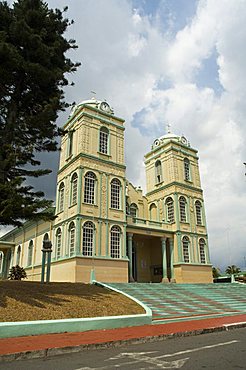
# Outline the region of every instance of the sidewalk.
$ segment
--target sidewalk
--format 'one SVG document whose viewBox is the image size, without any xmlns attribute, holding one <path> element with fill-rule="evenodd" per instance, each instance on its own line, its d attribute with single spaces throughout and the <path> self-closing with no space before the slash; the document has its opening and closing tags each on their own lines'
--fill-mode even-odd
<svg viewBox="0 0 246 370">
<path fill-rule="evenodd" d="M 37 358 L 81 351 L 85 349 L 114 346 L 132 343 L 154 341 L 160 339 L 181 336 L 196 335 L 208 332 L 227 330 L 239 327 L 246 327 L 246 313 L 240 315 L 228 316 L 216 318 L 177 322 L 162 324 L 149 325 L 105 330 L 98 330 L 85 332 L 53 334 L 13 338 L 0 339 L 0 361 L 11 361 L 19 359 Z"/>
</svg>

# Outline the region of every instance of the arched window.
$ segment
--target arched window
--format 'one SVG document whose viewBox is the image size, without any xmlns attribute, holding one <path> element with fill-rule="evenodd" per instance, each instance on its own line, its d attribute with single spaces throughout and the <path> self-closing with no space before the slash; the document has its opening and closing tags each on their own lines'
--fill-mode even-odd
<svg viewBox="0 0 246 370">
<path fill-rule="evenodd" d="M 157 220 L 157 206 L 153 203 L 152 203 L 149 208 L 150 216 L 150 220 L 154 220 L 153 221 Z"/>
<path fill-rule="evenodd" d="M 71 205 L 73 205 L 77 203 L 77 190 L 78 178 L 77 173 L 74 173 L 71 180 Z"/>
<path fill-rule="evenodd" d="M 0 251 L 0 275 L 2 273 L 3 267 L 3 261 L 4 255 L 2 251 Z"/>
<path fill-rule="evenodd" d="M 184 174 L 185 180 L 189 181 L 190 179 L 190 162 L 188 158 L 185 158 L 184 161 Z"/>
<path fill-rule="evenodd" d="M 166 200 L 167 217 L 167 221 L 171 223 L 175 222 L 174 221 L 174 202 L 172 198 L 170 197 L 169 196 Z"/>
<path fill-rule="evenodd" d="M 206 262 L 205 246 L 205 241 L 202 237 L 199 241 L 199 246 L 200 258 L 200 262 L 203 264 L 207 263 Z"/>
<path fill-rule="evenodd" d="M 71 256 L 75 254 L 75 227 L 74 222 L 71 222 L 69 226 L 69 255 Z"/>
<path fill-rule="evenodd" d="M 100 130 L 99 143 L 99 152 L 104 154 L 108 154 L 108 145 L 109 131 L 106 127 L 102 127 Z"/>
<path fill-rule="evenodd" d="M 84 202 L 90 204 L 94 204 L 95 192 L 95 187 L 96 175 L 92 172 L 87 172 L 85 176 L 84 196 Z"/>
<path fill-rule="evenodd" d="M 186 200 L 182 195 L 179 199 L 179 203 L 180 217 L 180 221 L 182 222 L 186 222 Z"/>
<path fill-rule="evenodd" d="M 196 215 L 196 221 L 197 225 L 202 225 L 202 206 L 201 202 L 197 200 L 195 203 Z"/>
<path fill-rule="evenodd" d="M 94 230 L 94 225 L 92 222 L 88 221 L 84 223 L 83 228 L 83 239 L 82 250 L 82 254 L 85 256 L 92 256 L 93 252 L 93 248 Z"/>
<path fill-rule="evenodd" d="M 155 170 L 156 182 L 157 184 L 162 182 L 162 170 L 161 161 L 159 160 L 158 159 L 155 163 Z"/>
<path fill-rule="evenodd" d="M 64 210 L 64 200 L 65 190 L 65 186 L 63 182 L 62 182 L 59 187 L 59 192 L 58 207 L 58 212 L 60 212 Z"/>
<path fill-rule="evenodd" d="M 120 190 L 121 184 L 119 180 L 117 179 L 113 179 L 111 182 L 111 208 L 118 209 L 120 209 Z"/>
<path fill-rule="evenodd" d="M 183 258 L 184 262 L 188 263 L 190 262 L 189 251 L 189 247 L 190 241 L 188 237 L 186 236 L 184 236 L 182 240 L 183 250 Z"/>
<path fill-rule="evenodd" d="M 27 266 L 28 266 L 32 265 L 33 251 L 33 243 L 32 239 L 29 243 L 28 250 Z"/>
<path fill-rule="evenodd" d="M 60 228 L 58 228 L 56 234 L 56 257 L 58 260 L 61 256 L 61 251 L 62 237 L 62 233 Z"/>
<path fill-rule="evenodd" d="M 138 209 L 137 205 L 134 203 L 133 202 L 130 206 L 130 215 L 133 217 L 137 217 L 137 213 Z"/>
<path fill-rule="evenodd" d="M 20 265 L 21 250 L 21 246 L 19 245 L 17 249 L 16 258 L 16 265 Z"/>
<path fill-rule="evenodd" d="M 110 253 L 112 258 L 120 258 L 120 244 L 121 234 L 121 230 L 119 226 L 112 226 L 111 231 L 110 251 Z"/>
<path fill-rule="evenodd" d="M 70 130 L 68 133 L 68 147 L 67 154 L 69 158 L 73 153 L 73 144 L 74 130 Z"/>
</svg>

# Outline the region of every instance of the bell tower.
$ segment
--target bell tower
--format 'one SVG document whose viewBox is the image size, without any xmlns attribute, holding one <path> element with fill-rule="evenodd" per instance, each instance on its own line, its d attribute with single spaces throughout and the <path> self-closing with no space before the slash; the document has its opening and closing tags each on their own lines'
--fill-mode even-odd
<svg viewBox="0 0 246 370">
<path fill-rule="evenodd" d="M 126 181 L 125 174 L 124 145 L 124 120 L 114 115 L 113 108 L 105 101 L 100 101 L 93 98 L 82 102 L 74 107 L 64 128 L 64 135 L 62 139 L 60 162 L 57 185 L 57 202 L 55 228 L 57 248 L 55 257 L 58 262 L 60 258 L 69 258 L 76 264 L 75 275 L 75 281 L 81 281 L 89 281 L 92 275 L 102 281 L 107 281 L 107 269 L 111 270 L 111 281 L 115 280 L 126 282 L 128 277 L 125 239 L 126 229 L 125 196 Z M 115 264 L 122 268 L 115 269 Z"/>
<path fill-rule="evenodd" d="M 174 252 L 173 267 L 176 280 L 189 282 L 189 275 L 194 279 L 197 267 L 201 266 L 204 274 L 211 274 L 211 269 L 209 253 L 203 194 L 201 186 L 197 150 L 191 147 L 187 139 L 183 136 L 178 136 L 169 131 L 167 134 L 159 138 L 154 141 L 150 152 L 146 154 L 145 158 L 148 206 L 149 208 L 149 219 L 156 218 L 156 221 L 162 222 L 167 222 L 170 226 L 174 236 Z"/>
</svg>

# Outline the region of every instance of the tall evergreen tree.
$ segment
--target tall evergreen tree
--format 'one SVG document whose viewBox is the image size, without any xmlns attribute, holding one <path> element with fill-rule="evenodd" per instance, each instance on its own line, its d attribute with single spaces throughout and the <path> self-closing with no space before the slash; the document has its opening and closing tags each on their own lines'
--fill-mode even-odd
<svg viewBox="0 0 246 370">
<path fill-rule="evenodd" d="M 45 169 L 36 169 L 32 166 L 39 166 L 40 162 L 34 157 L 37 152 L 58 150 L 57 137 L 60 133 L 56 123 L 58 112 L 65 109 L 68 105 L 64 99 L 64 86 L 69 84 L 66 77 L 67 73 L 75 72 L 80 63 L 74 63 L 64 55 L 69 50 L 77 47 L 74 40 L 67 40 L 63 35 L 71 23 L 64 15 L 65 10 L 49 9 L 47 4 L 41 0 L 18 0 L 11 6 L 5 1 L 0 1 L 0 225 L 20 225 L 23 220 L 39 218 L 48 219 L 52 217 L 48 209 L 52 202 L 44 199 L 44 194 L 40 191 L 34 191 L 32 187 L 27 185 L 25 181 L 28 176 L 39 177 L 52 171 Z"/>
</svg>

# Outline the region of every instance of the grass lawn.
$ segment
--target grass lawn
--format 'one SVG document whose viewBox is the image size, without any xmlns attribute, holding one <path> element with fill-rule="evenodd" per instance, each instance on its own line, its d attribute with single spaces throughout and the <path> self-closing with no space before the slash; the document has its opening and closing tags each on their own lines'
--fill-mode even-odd
<svg viewBox="0 0 246 370">
<path fill-rule="evenodd" d="M 104 288 L 93 285 L 80 283 L 56 283 L 42 284 L 38 282 L 16 281 L 0 281 L 0 322 L 15 321 L 49 320 L 54 319 L 77 318 L 81 318 L 101 316 L 127 315 L 134 314 L 141 314 L 145 313 L 144 309 L 133 301 L 122 295 Z"/>
</svg>

